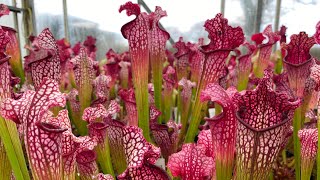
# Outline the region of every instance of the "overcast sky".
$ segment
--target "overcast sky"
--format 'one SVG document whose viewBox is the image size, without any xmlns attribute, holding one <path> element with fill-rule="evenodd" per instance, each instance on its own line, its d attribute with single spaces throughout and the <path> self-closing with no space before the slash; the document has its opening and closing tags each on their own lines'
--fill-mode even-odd
<svg viewBox="0 0 320 180">
<path fill-rule="evenodd" d="M 220 11 L 220 0 L 201 0 L 197 1 L 175 0 L 144 0 L 153 11 L 156 5 L 160 5 L 163 9 L 167 11 L 168 17 L 162 18 L 161 23 L 166 27 L 172 26 L 177 28 L 182 32 L 187 32 L 195 23 L 212 18 Z M 124 12 L 120 14 L 118 10 L 121 5 L 128 1 L 126 0 L 67 0 L 68 4 L 68 14 L 74 16 L 98 23 L 100 29 L 120 33 L 120 29 L 122 25 L 134 18 L 134 16 L 128 18 Z M 282 0 L 280 24 L 288 26 L 287 33 L 289 35 L 302 31 L 306 31 L 310 35 L 314 34 L 316 24 L 320 19 L 320 15 L 319 11 L 320 7 L 320 0 L 299 0 L 305 3 L 298 3 L 297 0 Z M 62 0 L 34 0 L 35 8 L 38 13 L 61 14 L 63 13 Z M 226 16 L 230 22 L 241 22 L 244 17 L 243 11 L 240 5 L 240 0 L 226 0 Z M 1 20 L 2 23 L 7 24 L 8 18 L 4 16 Z M 11 0 L 0 0 L 1 3 L 10 4 Z M 273 22 L 267 22 L 269 25 L 275 23 Z M 275 0 L 271 0 L 272 1 L 275 5 Z M 20 5 L 18 0 L 18 7 Z M 132 2 L 137 2 L 136 0 Z M 314 2 L 314 4 L 309 3 Z"/>
<path fill-rule="evenodd" d="M 151 10 L 154 10 L 156 5 L 161 6 L 163 10 L 167 10 L 168 17 L 162 18 L 161 21 L 165 26 L 171 26 L 178 27 L 180 31 L 184 32 L 189 30 L 192 25 L 202 20 L 202 21 L 215 16 L 215 14 L 219 12 L 220 6 L 220 0 L 201 0 L 201 3 L 193 3 L 192 1 L 174 0 L 162 0 L 150 1 L 146 0 L 145 2 L 147 3 Z M 112 2 L 109 0 L 67 0 L 68 4 L 68 14 L 74 16 L 84 19 L 90 20 L 98 23 L 100 28 L 106 30 L 114 32 L 119 32 L 122 25 L 135 17 L 133 16 L 128 18 L 124 11 L 120 14 L 118 10 L 121 5 L 128 1 L 126 0 L 113 0 Z M 45 13 L 62 14 L 62 3 L 56 3 L 60 1 L 44 0 L 35 0 L 36 8 L 39 13 Z M 145 10 L 142 8 L 143 12 Z"/>
<path fill-rule="evenodd" d="M 220 9 L 220 0 L 204 0 L 196 1 L 174 0 L 144 0 L 153 11 L 156 5 L 160 5 L 162 9 L 167 11 L 168 17 L 161 18 L 161 23 L 166 27 L 170 26 L 177 27 L 182 32 L 187 32 L 191 26 L 200 21 L 204 21 L 207 19 L 213 18 Z M 118 10 L 121 4 L 124 4 L 128 0 L 100 0 L 67 0 L 68 4 L 68 14 L 74 16 L 88 20 L 93 21 L 99 24 L 99 28 L 105 30 L 120 33 L 120 29 L 122 25 L 134 18 L 134 16 L 129 17 L 123 12 L 120 14 Z M 298 3 L 293 0 L 282 0 L 282 13 L 279 25 L 284 24 L 288 27 L 288 34 L 298 33 L 298 31 L 305 31 L 310 34 L 315 33 L 315 25 L 320 19 L 320 15 L 319 11 L 320 7 L 320 2 L 316 0 L 313 0 L 316 4 L 316 5 L 307 4 L 308 2 L 312 2 L 312 0 L 305 0 L 306 4 L 302 3 Z M 35 4 L 35 7 L 39 13 L 43 13 L 62 14 L 62 0 L 58 1 L 48 0 L 34 0 Z M 239 0 L 227 0 L 226 8 L 229 13 L 225 13 L 230 22 L 239 21 L 244 15 Z M 275 22 L 269 22 L 269 23 L 273 24 Z"/>
</svg>

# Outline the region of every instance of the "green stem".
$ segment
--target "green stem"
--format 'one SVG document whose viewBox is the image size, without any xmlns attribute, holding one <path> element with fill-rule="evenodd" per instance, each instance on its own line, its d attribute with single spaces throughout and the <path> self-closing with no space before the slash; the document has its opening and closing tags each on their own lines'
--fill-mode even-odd
<svg viewBox="0 0 320 180">
<path fill-rule="evenodd" d="M 80 108 L 80 112 L 82 118 L 82 114 L 84 110 L 88 107 L 90 107 L 91 103 L 92 88 L 91 83 L 89 86 L 89 84 L 86 86 L 82 86 L 84 87 L 79 88 L 79 94 Z"/>
<path fill-rule="evenodd" d="M 0 173 L 1 171 L 0 178 L 3 179 L 10 179 L 12 170 L 6 153 L 4 146 L 0 138 Z"/>
<path fill-rule="evenodd" d="M 294 127 L 293 134 L 294 146 L 294 150 L 295 168 L 296 180 L 300 180 L 301 178 L 300 166 L 301 162 L 300 156 L 301 146 L 300 141 L 298 136 L 298 132 L 301 128 L 301 107 L 297 108 L 294 115 L 294 119 L 293 123 Z"/>
<path fill-rule="evenodd" d="M 68 101 L 67 106 L 67 107 L 69 114 L 70 119 L 71 117 L 72 124 L 74 124 L 76 129 L 77 129 L 78 134 L 82 135 L 80 136 L 86 136 L 84 135 L 88 134 L 87 127 L 87 122 L 82 120 L 80 113 L 81 112 L 78 112 L 72 111 L 71 105 Z"/>
<path fill-rule="evenodd" d="M 68 74 L 69 80 L 72 88 L 76 88 L 77 86 L 76 85 L 74 72 L 73 71 L 69 71 Z"/>
<path fill-rule="evenodd" d="M 287 167 L 292 168 L 293 167 L 295 163 L 294 158 L 292 161 L 288 163 Z"/>
<path fill-rule="evenodd" d="M 10 38 L 14 38 L 12 39 L 11 39 L 13 43 L 11 43 L 11 46 L 7 46 L 7 52 L 6 52 L 11 58 L 9 59 L 9 63 L 11 67 L 11 69 L 16 76 L 20 78 L 20 83 L 22 86 L 25 81 L 25 78 L 22 61 L 21 59 L 21 55 L 20 50 L 19 43 L 15 35 L 14 35 Z"/>
<path fill-rule="evenodd" d="M 168 92 L 164 92 L 164 97 L 163 104 L 164 102 L 163 117 L 163 121 L 161 121 L 165 123 L 168 122 L 172 114 L 172 107 L 173 95 L 173 91 L 166 91 Z"/>
<path fill-rule="evenodd" d="M 277 74 L 280 74 L 282 71 L 283 63 L 282 62 L 282 58 L 278 58 L 276 63 L 274 72 Z M 279 52 L 277 52 L 277 54 L 282 54 Z"/>
<path fill-rule="evenodd" d="M 183 112 L 183 104 L 181 96 L 181 89 L 178 89 L 177 94 L 177 98 L 176 96 L 177 102 L 177 110 L 176 114 L 177 118 L 175 118 L 175 119 L 177 123 L 179 122 L 179 118 L 180 120 L 182 127 L 184 123 L 184 119 L 182 118 Z M 181 131 L 180 129 L 180 133 L 181 135 Z"/>
<path fill-rule="evenodd" d="M 287 162 L 286 151 L 285 148 L 282 152 L 282 156 L 283 162 L 286 166 Z"/>
<path fill-rule="evenodd" d="M 216 178 L 217 180 L 221 180 L 232 179 L 233 163 L 234 162 L 224 162 L 227 160 L 225 159 L 220 160 L 222 159 L 218 160 L 216 160 Z"/>
<path fill-rule="evenodd" d="M 78 174 L 75 176 L 75 180 L 82 180 L 80 178 L 80 174 Z"/>
<path fill-rule="evenodd" d="M 160 56 L 160 58 L 154 57 L 154 59 L 151 59 L 152 71 L 152 75 L 154 87 L 154 94 L 155 104 L 158 109 L 162 112 L 163 112 L 162 101 L 161 103 L 162 95 L 162 65 L 163 67 L 162 61 Z M 160 124 L 162 121 L 162 116 L 163 115 L 159 116 L 158 121 Z"/>
<path fill-rule="evenodd" d="M 169 168 L 166 170 L 166 171 L 170 178 L 170 179 L 175 180 L 180 180 L 180 178 L 174 177 L 173 177 L 171 172 Z"/>
<path fill-rule="evenodd" d="M 301 165 L 301 180 L 310 180 L 311 178 L 314 162 L 314 159 L 302 159 L 301 162 L 302 160 Z"/>
<path fill-rule="evenodd" d="M 97 154 L 97 159 L 100 165 L 101 169 L 104 174 L 109 174 L 113 176 L 114 176 L 114 173 L 111 159 L 110 155 L 110 151 L 109 144 L 108 136 L 106 136 L 105 141 L 103 145 L 101 144 L 98 145 L 95 150 L 96 150 Z"/>
<path fill-rule="evenodd" d="M 115 86 L 112 86 L 109 91 L 109 100 L 115 99 L 116 97 L 116 91 Z"/>
<path fill-rule="evenodd" d="M 203 105 L 204 104 L 200 102 L 199 96 L 198 95 L 195 103 L 193 107 L 193 110 L 191 118 L 193 122 L 191 122 L 186 135 L 185 142 L 185 143 L 189 143 L 194 142 L 194 139 L 198 131 L 198 127 L 201 121 L 201 112 Z"/>
<path fill-rule="evenodd" d="M 270 180 L 274 180 L 274 176 L 273 172 L 270 172 L 269 179 Z"/>
<path fill-rule="evenodd" d="M 125 154 L 124 149 L 123 147 L 116 146 L 109 141 L 109 149 L 112 162 L 112 166 L 115 173 L 116 174 L 120 174 L 124 172 L 126 170 L 127 166 L 126 158 Z M 108 134 L 108 137 L 110 137 L 110 134 Z"/>
<path fill-rule="evenodd" d="M 122 78 L 121 81 L 121 88 L 124 89 L 128 89 L 128 79 L 126 78 Z"/>
<path fill-rule="evenodd" d="M 237 89 L 239 91 L 245 90 L 247 88 L 248 80 L 249 82 L 249 77 L 239 77 L 239 79 Z"/>
<path fill-rule="evenodd" d="M 20 141 L 18 132 L 14 123 L 1 117 L 0 118 L 0 135 L 6 151 L 12 169 L 16 179 L 19 180 L 30 180 L 30 179 L 24 155 Z"/>
<path fill-rule="evenodd" d="M 259 50 L 256 56 L 257 59 L 256 60 L 253 65 L 253 71 L 255 76 L 259 78 L 262 78 L 264 74 L 264 69 L 266 68 L 262 61 L 263 61 L 262 57 L 260 55 L 260 50 Z"/>
<path fill-rule="evenodd" d="M 179 90 L 178 101 L 178 115 L 180 115 L 181 121 L 182 126 L 179 135 L 178 146 L 182 145 L 184 140 L 186 131 L 187 131 L 187 127 L 189 118 L 191 111 L 191 105 L 192 107 L 191 101 L 191 97 L 185 102 L 183 101 L 180 95 L 180 91 Z"/>
<path fill-rule="evenodd" d="M 74 119 L 75 122 L 78 121 L 80 122 L 76 122 L 79 124 L 78 129 L 80 134 L 82 135 L 86 135 L 87 133 L 87 127 L 83 125 L 87 124 L 82 120 L 83 111 L 88 107 L 90 107 L 92 98 L 92 94 L 93 90 L 92 82 L 93 78 L 91 76 L 90 68 L 92 68 L 88 65 L 90 64 L 89 61 L 91 61 L 87 56 L 83 56 L 80 63 L 80 81 L 78 85 L 78 94 L 80 106 L 80 112 L 77 112 L 77 119 Z"/>
<path fill-rule="evenodd" d="M 140 81 L 139 82 L 135 82 L 135 90 L 136 102 L 138 113 L 139 127 L 143 130 L 143 134 L 146 140 L 150 142 L 151 142 L 149 126 L 149 106 L 148 91 L 148 87 L 147 82 L 148 81 L 144 82 L 140 79 Z"/>
</svg>

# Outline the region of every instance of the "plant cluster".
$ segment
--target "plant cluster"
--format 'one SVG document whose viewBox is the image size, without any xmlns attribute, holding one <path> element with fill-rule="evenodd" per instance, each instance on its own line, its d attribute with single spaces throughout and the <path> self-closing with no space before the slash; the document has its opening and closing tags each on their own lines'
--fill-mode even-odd
<svg viewBox="0 0 320 180">
<path fill-rule="evenodd" d="M 169 33 L 159 27 L 159 20 L 168 14 L 159 7 L 149 14 L 141 12 L 138 4 L 128 2 L 120 7 L 119 12 L 125 11 L 128 16 L 135 15 L 134 19 L 121 27 L 122 36 L 129 42 L 129 51 L 120 53 L 114 52 L 111 48 L 106 54 L 106 61 L 97 61 L 96 56 L 96 38 L 90 36 L 84 41 L 71 46 L 65 39 L 55 40 L 49 29 L 45 29 L 37 36 L 31 36 L 29 44 L 25 46 L 30 53 L 21 62 L 19 46 L 14 29 L 0 25 L 0 179 L 34 180 L 58 180 L 89 179 L 100 180 L 123 179 L 160 179 L 164 180 L 181 178 L 187 180 L 215 179 L 219 180 L 286 179 L 308 179 L 317 177 L 313 172 L 317 155 L 320 163 L 318 146 L 320 106 L 319 101 L 320 79 L 320 62 L 308 52 L 314 44 L 320 44 L 320 21 L 316 27 L 316 34 L 310 37 L 304 32 L 292 35 L 289 42 L 286 41 L 286 27 L 282 26 L 279 31 L 273 31 L 271 25 L 267 26 L 263 32 L 253 35 L 250 42 L 245 41 L 244 34 L 241 27 L 233 27 L 228 24 L 228 20 L 219 14 L 205 22 L 204 27 L 208 33 L 209 43 L 205 45 L 202 37 L 197 43 L 184 42 L 182 37 L 174 44 L 175 54 L 166 48 L 166 43 L 170 37 Z M 9 9 L 3 3 L 0 7 L 0 16 L 9 14 Z M 280 41 L 280 49 L 274 51 L 273 46 Z M 156 162 L 163 159 L 162 167 Z"/>
</svg>

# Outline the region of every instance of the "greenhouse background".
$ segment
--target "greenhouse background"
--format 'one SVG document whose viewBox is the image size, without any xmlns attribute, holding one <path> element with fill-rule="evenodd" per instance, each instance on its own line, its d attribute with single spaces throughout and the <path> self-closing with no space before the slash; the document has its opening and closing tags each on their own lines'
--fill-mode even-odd
<svg viewBox="0 0 320 180">
<path fill-rule="evenodd" d="M 204 37 L 207 42 L 207 33 L 203 27 L 204 21 L 211 18 L 216 14 L 220 12 L 227 18 L 232 26 L 239 26 L 243 27 L 246 38 L 249 40 L 252 34 L 262 31 L 268 24 L 272 24 L 274 30 L 278 30 L 281 25 L 288 27 L 287 32 L 287 36 L 303 31 L 310 35 L 314 34 L 315 30 L 314 26 L 319 19 L 320 0 L 204 0 L 200 2 L 177 0 L 172 1 L 166 0 L 138 0 L 137 2 L 143 7 L 141 11 L 150 11 L 157 5 L 161 7 L 168 12 L 168 17 L 162 19 L 161 23 L 171 36 L 169 47 L 182 36 L 185 41 L 197 42 L 199 37 Z M 97 59 L 104 59 L 107 51 L 111 48 L 118 52 L 122 52 L 128 48 L 126 40 L 122 36 L 120 30 L 121 26 L 127 22 L 127 17 L 119 14 L 118 9 L 120 5 L 126 2 L 126 0 L 103 1 L 103 0 L 24 0 L 1 0 L 0 2 L 10 6 L 10 9 L 13 13 L 0 19 L 0 24 L 12 27 L 19 30 L 20 43 L 22 52 L 22 56 L 26 55 L 26 51 L 23 47 L 30 34 L 36 35 L 42 31 L 45 27 L 49 27 L 57 40 L 66 37 L 72 45 L 80 41 L 84 41 L 89 34 L 97 38 Z M 320 54 L 311 49 L 313 55 L 320 57 Z M 316 44 L 313 49 L 318 48 Z"/>
</svg>

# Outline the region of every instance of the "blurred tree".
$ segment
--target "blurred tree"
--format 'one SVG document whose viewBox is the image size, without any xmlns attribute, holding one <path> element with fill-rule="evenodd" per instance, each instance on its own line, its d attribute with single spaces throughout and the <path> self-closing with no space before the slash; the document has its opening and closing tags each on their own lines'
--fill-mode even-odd
<svg viewBox="0 0 320 180">
<path fill-rule="evenodd" d="M 70 43 L 73 45 L 79 41 L 83 42 L 86 38 L 86 37 L 91 35 L 97 39 L 96 45 L 98 49 L 97 52 L 97 60 L 105 59 L 105 53 L 111 48 L 118 52 L 122 52 L 127 50 L 128 46 L 124 39 L 120 33 L 116 33 L 100 30 L 98 24 L 91 21 L 85 20 L 77 17 L 69 16 L 69 23 Z M 64 25 L 62 20 L 61 22 L 62 15 L 42 14 L 37 15 L 37 32 L 41 32 L 44 28 L 49 27 L 56 39 L 60 39 L 64 37 Z"/>
</svg>

